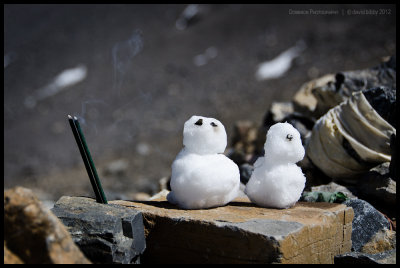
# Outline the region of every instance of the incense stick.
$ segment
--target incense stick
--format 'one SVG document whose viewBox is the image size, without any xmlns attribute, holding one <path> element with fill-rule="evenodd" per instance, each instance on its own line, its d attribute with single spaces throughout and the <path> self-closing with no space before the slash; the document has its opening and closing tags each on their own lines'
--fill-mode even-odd
<svg viewBox="0 0 400 268">
<path fill-rule="evenodd" d="M 68 116 L 69 122 L 76 141 L 84 163 L 93 189 L 98 203 L 102 203 L 107 204 L 107 200 L 101 185 L 97 172 L 85 139 L 78 120 L 76 117 L 72 118 L 69 114 Z"/>
</svg>

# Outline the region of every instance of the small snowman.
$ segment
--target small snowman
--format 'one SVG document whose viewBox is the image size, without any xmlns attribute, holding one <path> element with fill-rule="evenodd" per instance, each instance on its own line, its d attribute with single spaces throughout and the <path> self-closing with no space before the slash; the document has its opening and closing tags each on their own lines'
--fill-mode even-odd
<svg viewBox="0 0 400 268">
<path fill-rule="evenodd" d="M 193 115 L 184 125 L 183 136 L 183 143 L 184 147 L 177 156 L 172 165 L 172 172 L 170 184 L 171 188 L 171 192 L 167 195 L 167 200 L 171 203 L 175 204 L 184 209 L 198 209 L 215 207 L 224 205 L 236 198 L 239 192 L 240 180 L 239 168 L 233 161 L 226 157 L 223 153 L 227 145 L 227 135 L 224 127 L 222 123 L 216 119 Z"/>
<path fill-rule="evenodd" d="M 246 186 L 245 192 L 251 201 L 256 204 L 263 207 L 280 208 L 288 208 L 294 205 L 299 199 L 305 186 L 306 179 L 300 167 L 294 164 L 303 159 L 305 151 L 301 141 L 300 133 L 289 123 L 278 123 L 270 127 L 264 147 L 266 156 L 258 158 L 254 165 L 254 170 Z"/>
</svg>

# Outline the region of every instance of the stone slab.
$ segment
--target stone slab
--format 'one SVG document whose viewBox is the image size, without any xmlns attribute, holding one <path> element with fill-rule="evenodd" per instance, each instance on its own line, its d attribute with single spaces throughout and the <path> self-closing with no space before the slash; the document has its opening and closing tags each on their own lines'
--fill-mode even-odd
<svg viewBox="0 0 400 268">
<path fill-rule="evenodd" d="M 93 198 L 79 197 L 72 197 L 64 196 L 57 201 L 52 211 L 63 223 L 68 229 L 74 241 L 93 263 L 112 263 L 121 264 L 140 263 L 140 256 L 145 249 L 146 245 L 144 233 L 143 219 L 142 215 L 139 211 L 126 208 L 126 207 L 113 204 L 103 204 L 97 203 Z"/>
<path fill-rule="evenodd" d="M 262 208 L 253 204 L 246 198 L 239 198 L 225 206 L 216 208 L 196 210 L 188 210 L 180 209 L 166 201 L 165 195 L 155 200 L 139 202 L 116 200 L 109 203 L 116 204 L 142 212 L 144 219 L 146 242 L 146 249 L 142 258 L 143 263 L 333 263 L 335 255 L 347 253 L 351 251 L 351 244 L 352 222 L 354 215 L 352 208 L 341 204 L 299 202 L 294 207 L 282 210 L 278 209 Z"/>
</svg>

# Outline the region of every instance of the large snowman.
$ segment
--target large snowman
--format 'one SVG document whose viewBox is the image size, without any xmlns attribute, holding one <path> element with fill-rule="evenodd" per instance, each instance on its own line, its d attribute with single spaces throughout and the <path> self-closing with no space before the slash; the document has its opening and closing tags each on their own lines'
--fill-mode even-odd
<svg viewBox="0 0 400 268">
<path fill-rule="evenodd" d="M 226 157 L 223 153 L 227 145 L 227 135 L 224 127 L 222 123 L 216 119 L 199 116 L 193 116 L 184 124 L 183 137 L 183 143 L 184 147 L 177 156 L 172 165 L 171 186 L 171 191 L 167 196 L 167 200 L 171 203 L 175 204 L 184 209 L 198 209 L 222 206 L 233 200 L 238 194 L 240 182 L 240 176 L 238 167 L 233 161 Z"/>
<path fill-rule="evenodd" d="M 295 163 L 303 159 L 305 151 L 301 141 L 300 133 L 289 123 L 278 123 L 270 127 L 264 147 L 265 153 L 265 157 L 259 157 L 254 165 L 254 170 L 246 186 L 245 192 L 251 201 L 256 204 L 263 207 L 280 208 L 288 208 L 294 205 L 299 199 L 305 186 L 306 179 L 301 169 Z"/>
</svg>

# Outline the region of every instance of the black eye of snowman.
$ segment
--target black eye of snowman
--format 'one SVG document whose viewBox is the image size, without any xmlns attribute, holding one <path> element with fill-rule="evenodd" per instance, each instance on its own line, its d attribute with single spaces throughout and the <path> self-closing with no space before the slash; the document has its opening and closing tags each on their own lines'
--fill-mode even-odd
<svg viewBox="0 0 400 268">
<path fill-rule="evenodd" d="M 216 126 L 218 125 L 213 122 L 212 122 L 209 124 L 213 127 L 218 127 Z"/>
<path fill-rule="evenodd" d="M 289 134 L 287 134 L 286 138 L 289 142 L 290 141 L 293 139 L 293 135 Z"/>
<path fill-rule="evenodd" d="M 203 124 L 203 120 L 201 119 L 200 119 L 194 124 L 197 125 L 201 126 Z"/>
</svg>

